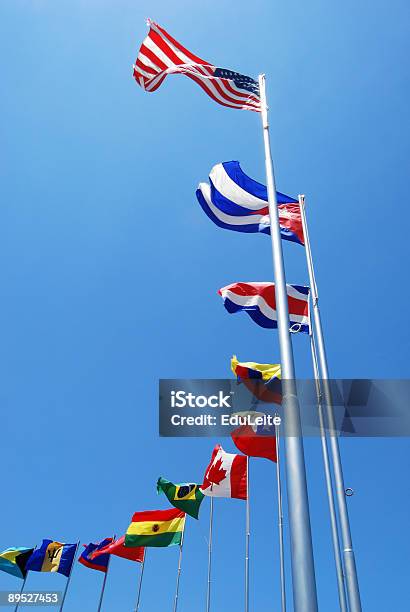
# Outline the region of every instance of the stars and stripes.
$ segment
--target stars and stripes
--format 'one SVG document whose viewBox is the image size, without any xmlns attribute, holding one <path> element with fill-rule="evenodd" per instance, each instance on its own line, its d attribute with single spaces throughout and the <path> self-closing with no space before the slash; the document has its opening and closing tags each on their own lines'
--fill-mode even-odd
<svg viewBox="0 0 410 612">
<path fill-rule="evenodd" d="M 225 308 L 230 313 L 244 311 L 260 326 L 266 328 L 277 328 L 277 318 L 275 288 L 274 283 L 254 282 L 237 282 L 220 289 L 218 293 L 222 296 Z M 290 332 L 298 332 L 309 333 L 310 329 L 309 308 L 309 287 L 288 284 L 287 288 L 290 328 Z"/>
<path fill-rule="evenodd" d="M 183 74 L 195 81 L 211 98 L 223 106 L 260 112 L 259 86 L 257 81 L 252 78 L 233 71 L 217 67 L 193 54 L 180 44 L 155 22 L 148 20 L 149 32 L 141 46 L 134 67 L 133 76 L 139 85 L 148 92 L 153 92 L 160 86 L 168 74 Z"/>
<path fill-rule="evenodd" d="M 209 177 L 209 183 L 200 183 L 196 192 L 197 198 L 203 210 L 212 221 L 220 227 L 234 231 L 249 233 L 263 233 L 270 234 L 270 220 L 266 187 L 246 175 L 242 170 L 238 161 L 230 161 L 217 164 L 212 168 Z M 282 238 L 303 245 L 304 241 L 299 201 L 277 191 L 278 210 L 281 234 Z"/>
</svg>

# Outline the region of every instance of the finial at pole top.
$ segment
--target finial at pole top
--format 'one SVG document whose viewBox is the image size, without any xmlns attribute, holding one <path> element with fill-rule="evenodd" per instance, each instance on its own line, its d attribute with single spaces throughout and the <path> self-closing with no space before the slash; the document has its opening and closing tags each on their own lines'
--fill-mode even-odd
<svg viewBox="0 0 410 612">
<path fill-rule="evenodd" d="M 152 20 L 150 18 L 146 18 L 146 24 L 149 28 L 151 26 L 152 22 Z"/>
</svg>

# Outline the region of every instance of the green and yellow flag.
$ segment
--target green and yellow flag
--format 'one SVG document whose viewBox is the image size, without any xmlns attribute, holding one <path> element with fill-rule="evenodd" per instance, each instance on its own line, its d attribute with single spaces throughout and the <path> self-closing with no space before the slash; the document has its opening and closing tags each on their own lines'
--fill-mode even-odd
<svg viewBox="0 0 410 612">
<path fill-rule="evenodd" d="M 204 497 L 199 484 L 191 483 L 185 483 L 175 484 L 161 477 L 157 480 L 157 489 L 158 493 L 163 492 L 173 506 L 185 512 L 189 515 L 198 520 L 200 506 Z"/>
<path fill-rule="evenodd" d="M 185 513 L 177 509 L 138 512 L 133 515 L 131 523 L 127 530 L 125 537 L 125 547 L 165 547 L 175 545 L 179 545 L 181 542 L 185 524 Z"/>
</svg>

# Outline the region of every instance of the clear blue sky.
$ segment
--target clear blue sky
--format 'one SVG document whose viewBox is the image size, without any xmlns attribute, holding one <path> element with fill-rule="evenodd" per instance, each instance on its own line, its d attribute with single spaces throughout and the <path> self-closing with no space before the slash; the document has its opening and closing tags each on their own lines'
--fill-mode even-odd
<svg viewBox="0 0 410 612">
<path fill-rule="evenodd" d="M 229 359 L 234 351 L 242 360 L 278 361 L 277 334 L 257 327 L 245 316 L 228 316 L 216 292 L 219 287 L 238 280 L 272 280 L 270 245 L 267 236 L 238 234 L 218 229 L 203 213 L 195 199 L 194 190 L 215 162 L 238 158 L 247 174 L 264 181 L 262 139 L 258 115 L 219 107 L 188 79 L 171 76 L 155 94 L 144 94 L 133 81 L 131 67 L 146 31 L 145 16 L 154 18 L 194 52 L 221 66 L 252 75 L 267 72 L 278 189 L 290 195 L 306 194 L 331 371 L 334 377 L 408 378 L 409 327 L 407 323 L 409 243 L 408 164 L 409 151 L 407 59 L 409 52 L 409 9 L 406 0 L 343 3 L 259 0 L 244 2 L 89 0 L 3 0 L 0 9 L 1 80 L 0 253 L 1 486 L 2 508 L 0 548 L 38 544 L 43 537 L 84 543 L 124 532 L 133 511 L 166 507 L 165 498 L 156 497 L 155 483 L 159 474 L 175 481 L 201 480 L 215 440 L 166 440 L 157 436 L 157 378 L 229 377 Z M 407 611 L 409 598 L 409 440 L 342 440 L 346 485 L 356 489 L 349 505 L 364 611 Z M 279 610 L 278 548 L 273 465 L 262 460 L 252 462 L 252 533 L 251 610 Z M 244 502 L 218 499 L 215 512 L 214 582 L 213 611 L 240 610 L 243 604 Z M 305 443 L 320 610 L 337 611 L 337 595 L 319 440 Z M 208 503 L 203 504 L 201 521 L 188 523 L 179 612 L 189 612 L 205 605 Z M 171 610 L 178 550 L 149 550 L 141 611 Z M 115 557 L 109 577 L 104 612 L 130 611 L 135 600 L 138 566 Z M 95 611 L 102 575 L 76 564 L 65 611 Z M 284 244 L 288 281 L 308 282 L 301 246 Z M 307 337 L 294 338 L 298 376 L 311 376 Z M 28 588 L 63 588 L 63 577 L 33 573 Z M 19 588 L 18 580 L 2 573 L 0 589 Z"/>
</svg>

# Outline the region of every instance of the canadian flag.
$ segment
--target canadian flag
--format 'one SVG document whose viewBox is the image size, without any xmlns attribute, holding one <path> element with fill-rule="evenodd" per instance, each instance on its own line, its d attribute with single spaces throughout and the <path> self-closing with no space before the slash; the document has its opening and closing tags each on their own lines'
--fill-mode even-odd
<svg viewBox="0 0 410 612">
<path fill-rule="evenodd" d="M 247 457 L 236 454 L 226 453 L 220 445 L 216 445 L 213 452 L 210 462 L 205 472 L 204 481 L 201 487 L 202 492 L 207 496 L 246 499 L 247 499 Z"/>
</svg>

